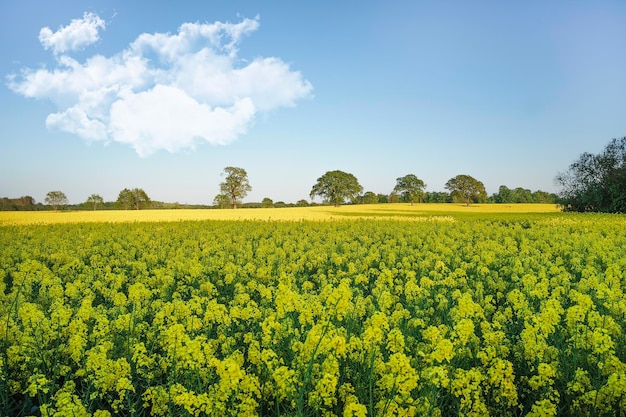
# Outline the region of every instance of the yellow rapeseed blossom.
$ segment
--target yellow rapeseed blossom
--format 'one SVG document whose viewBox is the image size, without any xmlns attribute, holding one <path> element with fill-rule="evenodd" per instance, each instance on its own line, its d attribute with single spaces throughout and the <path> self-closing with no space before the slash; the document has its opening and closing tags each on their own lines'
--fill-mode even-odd
<svg viewBox="0 0 626 417">
<path fill-rule="evenodd" d="M 308 210 L 270 211 L 278 216 L 311 213 L 334 217 L 323 221 L 251 221 L 247 216 L 270 212 L 238 210 L 180 211 L 177 219 L 203 215 L 232 219 L 219 221 L 156 221 L 166 212 L 104 213 L 100 216 L 123 216 L 135 222 L 0 226 L 0 302 L 0 408 L 16 415 L 153 415 L 157 416 L 290 415 L 352 416 L 377 415 L 552 415 L 556 413 L 599 417 L 612 416 L 626 409 L 624 356 L 626 241 L 624 217 L 590 214 L 518 214 L 495 204 L 486 208 L 506 210 L 497 215 L 487 214 L 485 207 L 457 207 L 445 214 L 432 212 L 429 204 L 376 206 L 315 207 Z M 55 218 L 78 218 L 85 213 L 55 213 Z"/>
</svg>

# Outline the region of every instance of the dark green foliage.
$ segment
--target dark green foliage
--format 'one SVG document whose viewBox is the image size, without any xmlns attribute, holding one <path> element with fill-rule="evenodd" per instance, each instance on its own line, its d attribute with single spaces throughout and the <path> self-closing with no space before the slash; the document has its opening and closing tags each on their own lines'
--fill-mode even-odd
<svg viewBox="0 0 626 417">
<path fill-rule="evenodd" d="M 598 212 L 621 213 L 626 212 L 626 136 L 619 139 L 612 139 L 602 153 L 595 155 L 588 153 L 583 153 L 578 160 L 571 164 L 568 171 L 557 176 L 555 181 L 562 187 L 561 196 L 564 210 L 581 212 L 590 211 Z"/>
<path fill-rule="evenodd" d="M 424 202 L 429 203 L 449 203 L 453 202 L 452 198 L 449 193 L 445 192 L 440 192 L 434 191 L 432 192 L 426 192 L 424 196 Z"/>
<path fill-rule="evenodd" d="M 323 176 L 317 179 L 317 183 L 312 188 L 310 195 L 311 199 L 317 195 L 322 197 L 325 202 L 337 206 L 341 205 L 347 199 L 353 202 L 357 199 L 359 195 L 363 190 L 356 177 L 352 174 L 337 170 L 326 172 Z"/>
<path fill-rule="evenodd" d="M 360 199 L 362 204 L 376 204 L 380 202 L 379 199 L 378 195 L 371 191 L 368 191 L 363 194 Z"/>
<path fill-rule="evenodd" d="M 117 203 L 118 207 L 126 210 L 130 209 L 134 209 L 138 210 L 144 208 L 149 208 L 151 204 L 151 200 L 143 189 L 137 188 L 131 190 L 126 188 L 119 192 Z"/>
<path fill-rule="evenodd" d="M 445 188 L 450 191 L 450 194 L 455 200 L 463 202 L 468 206 L 473 202 L 477 203 L 486 201 L 487 197 L 486 191 L 483 183 L 468 175 L 457 175 L 456 177 L 452 178 L 445 184 Z"/>
<path fill-rule="evenodd" d="M 412 206 L 415 201 L 419 201 L 423 196 L 426 185 L 423 180 L 419 179 L 413 174 L 409 174 L 405 176 L 397 178 L 397 183 L 393 191 L 402 195 L 404 201 L 410 202 Z"/>
<path fill-rule="evenodd" d="M 41 203 L 37 204 L 32 196 L 23 196 L 18 198 L 12 198 L 4 197 L 0 199 L 0 211 L 13 211 L 36 210 L 40 210 L 44 208 Z"/>
<path fill-rule="evenodd" d="M 490 200 L 496 203 L 508 204 L 525 203 L 532 203 L 553 204 L 557 203 L 558 195 L 539 190 L 531 193 L 531 190 L 520 187 L 513 189 L 511 189 L 502 184 L 499 188 L 498 193 L 493 194 Z"/>
</svg>

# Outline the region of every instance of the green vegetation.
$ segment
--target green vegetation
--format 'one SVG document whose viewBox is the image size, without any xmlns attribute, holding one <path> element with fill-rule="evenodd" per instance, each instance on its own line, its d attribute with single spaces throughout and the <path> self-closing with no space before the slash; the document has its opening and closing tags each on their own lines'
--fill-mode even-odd
<svg viewBox="0 0 626 417">
<path fill-rule="evenodd" d="M 221 194 L 215 197 L 220 205 L 222 205 L 226 197 L 229 200 L 232 208 L 236 209 L 241 199 L 243 199 L 251 189 L 246 171 L 242 168 L 232 167 L 225 167 L 222 175 L 226 177 L 220 185 Z"/>
<path fill-rule="evenodd" d="M 392 220 L 276 221 L 193 221 L 0 226 L 0 415 L 146 416 L 229 415 L 574 415 L 615 416 L 626 411 L 623 383 L 626 378 L 626 217 L 619 215 L 543 213 L 484 213 L 497 205 L 465 207 L 453 204 L 445 217 L 436 212 L 411 221 Z M 330 210 L 349 213 L 368 206 L 385 214 L 418 212 L 407 204 L 345 207 Z M 323 207 L 300 209 L 255 209 L 248 212 L 318 211 Z M 232 209 L 212 212 L 237 215 Z M 119 214 L 143 215 L 135 210 Z"/>
<path fill-rule="evenodd" d="M 457 201 L 464 202 L 468 207 L 472 202 L 476 203 L 485 202 L 487 199 L 487 195 L 483 183 L 468 175 L 458 175 L 452 178 L 445 184 L 445 188 L 450 191 L 450 194 L 456 202 Z"/>
<path fill-rule="evenodd" d="M 68 204 L 68 200 L 66 196 L 63 192 L 59 191 L 52 191 L 47 193 L 45 200 L 46 204 L 50 205 L 55 211 L 61 207 Z"/>
<path fill-rule="evenodd" d="M 105 203 L 103 199 L 100 195 L 96 194 L 92 194 L 87 198 L 86 203 L 87 204 L 92 206 L 94 211 L 100 206 Z"/>
<path fill-rule="evenodd" d="M 138 210 L 148 208 L 150 207 L 152 203 L 146 192 L 142 188 L 138 188 L 128 189 L 126 188 L 119 192 L 118 198 L 116 203 L 118 208 L 126 210 L 130 209 L 134 209 Z"/>
<path fill-rule="evenodd" d="M 419 200 L 423 196 L 426 185 L 423 180 L 419 179 L 413 174 L 409 174 L 405 176 L 397 178 L 397 183 L 393 191 L 402 195 L 406 201 L 410 202 L 412 206 L 416 199 Z"/>
<path fill-rule="evenodd" d="M 312 199 L 316 196 L 322 197 L 325 203 L 337 206 L 343 204 L 347 200 L 355 202 L 363 189 L 354 175 L 338 170 L 326 172 L 322 177 L 318 178 L 316 183 L 312 188 L 310 195 Z"/>
<path fill-rule="evenodd" d="M 563 188 L 561 193 L 565 210 L 570 211 L 584 212 L 588 211 L 618 213 L 626 213 L 626 136 L 619 139 L 612 139 L 601 154 L 595 155 L 588 153 L 583 153 L 578 160 L 571 164 L 568 171 L 557 176 L 556 180 Z"/>
</svg>

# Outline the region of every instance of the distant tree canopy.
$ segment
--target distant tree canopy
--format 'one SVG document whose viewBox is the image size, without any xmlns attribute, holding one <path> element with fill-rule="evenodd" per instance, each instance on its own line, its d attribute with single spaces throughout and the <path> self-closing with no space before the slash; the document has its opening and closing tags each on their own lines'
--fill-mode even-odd
<svg viewBox="0 0 626 417">
<path fill-rule="evenodd" d="M 375 204 L 379 203 L 379 200 L 378 195 L 371 191 L 367 191 L 362 195 L 360 199 L 362 204 Z"/>
<path fill-rule="evenodd" d="M 423 196 L 426 185 L 423 180 L 419 179 L 413 174 L 409 174 L 402 177 L 397 178 L 397 183 L 394 188 L 394 192 L 400 193 L 404 200 L 409 202 L 412 206 L 416 199 L 420 200 L 419 199 Z"/>
<path fill-rule="evenodd" d="M 502 184 L 499 188 L 498 193 L 493 194 L 490 200 L 496 203 L 508 204 L 525 203 L 538 203 L 553 204 L 557 202 L 558 196 L 544 191 L 538 190 L 534 192 L 530 190 L 519 187 L 511 189 Z"/>
<path fill-rule="evenodd" d="M 216 195 L 213 201 L 213 205 L 221 209 L 223 209 L 231 207 L 231 202 L 230 198 L 226 195 L 221 193 Z"/>
<path fill-rule="evenodd" d="M 63 192 L 59 191 L 52 191 L 48 192 L 45 198 L 45 202 L 52 207 L 55 211 L 59 209 L 59 207 L 68 204 L 68 200 L 66 196 Z"/>
<path fill-rule="evenodd" d="M 445 184 L 445 188 L 449 190 L 452 197 L 457 201 L 463 202 L 468 206 L 473 202 L 481 202 L 486 201 L 487 197 L 486 191 L 483 183 L 468 175 L 458 175 L 452 178 Z"/>
<path fill-rule="evenodd" d="M 32 196 L 24 196 L 17 198 L 12 198 L 4 197 L 0 199 L 0 211 L 18 211 L 37 210 L 42 208 L 41 203 L 37 204 Z"/>
<path fill-rule="evenodd" d="M 557 174 L 556 183 L 562 187 L 560 194 L 565 211 L 581 212 L 588 211 L 622 213 L 626 213 L 626 136 L 619 139 L 612 139 L 600 154 L 583 153 L 578 160 L 571 164 L 567 172 Z"/>
<path fill-rule="evenodd" d="M 266 208 L 270 208 L 274 207 L 274 203 L 272 199 L 268 197 L 266 197 L 262 200 L 261 205 L 261 207 Z"/>
<path fill-rule="evenodd" d="M 400 196 L 399 194 L 395 192 L 391 192 L 388 197 L 388 203 L 399 203 L 400 201 Z"/>
<path fill-rule="evenodd" d="M 225 167 L 221 176 L 225 176 L 224 181 L 220 185 L 221 194 L 226 195 L 230 200 L 233 209 L 236 209 L 238 202 L 246 196 L 252 189 L 249 183 L 247 173 L 244 168 L 232 167 Z"/>
<path fill-rule="evenodd" d="M 309 196 L 313 199 L 316 195 L 322 197 L 325 202 L 338 207 L 348 199 L 355 201 L 363 190 L 356 177 L 352 174 L 338 170 L 326 172 L 323 176 L 317 179 L 317 183 L 313 186 Z"/>
<path fill-rule="evenodd" d="M 441 192 L 434 191 L 432 192 L 426 192 L 424 195 L 424 202 L 429 203 L 451 203 L 453 200 L 450 194 L 447 192 L 439 191 Z"/>
<path fill-rule="evenodd" d="M 91 206 L 92 206 L 94 211 L 97 209 L 98 205 L 102 205 L 104 202 L 103 198 L 100 195 L 96 194 L 92 194 L 87 198 L 86 203 Z"/>
<path fill-rule="evenodd" d="M 138 210 L 144 208 L 149 207 L 151 203 L 150 199 L 144 190 L 140 188 L 128 189 L 126 188 L 119 192 L 117 203 L 118 207 L 126 210 L 130 209 L 134 209 Z"/>
</svg>

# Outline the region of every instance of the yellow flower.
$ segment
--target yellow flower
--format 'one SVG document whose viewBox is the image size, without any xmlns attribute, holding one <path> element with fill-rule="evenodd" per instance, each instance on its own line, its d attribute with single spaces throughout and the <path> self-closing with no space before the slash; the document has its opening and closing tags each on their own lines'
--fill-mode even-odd
<svg viewBox="0 0 626 417">
<path fill-rule="evenodd" d="M 386 348 L 392 353 L 399 353 L 404 352 L 405 344 L 404 336 L 400 330 L 394 327 L 387 335 L 387 343 Z"/>
<path fill-rule="evenodd" d="M 550 364 L 544 363 L 540 363 L 537 370 L 538 374 L 530 378 L 529 383 L 530 387 L 534 390 L 536 390 L 542 387 L 550 387 L 556 375 L 556 371 Z"/>
<path fill-rule="evenodd" d="M 357 403 L 348 403 L 344 409 L 343 416 L 344 417 L 366 417 L 367 415 L 367 409 L 365 405 Z"/>
<path fill-rule="evenodd" d="M 454 329 L 459 339 L 461 346 L 465 346 L 473 335 L 474 337 L 474 324 L 471 319 L 464 318 L 459 321 L 455 324 Z"/>
<path fill-rule="evenodd" d="M 48 383 L 49 385 L 50 381 L 42 374 L 38 373 L 30 376 L 29 379 L 29 384 L 27 389 L 27 393 L 32 397 L 36 396 L 38 392 L 44 393 L 48 393 L 49 389 Z"/>
<path fill-rule="evenodd" d="M 280 366 L 273 372 L 272 377 L 276 385 L 277 391 L 276 393 L 279 399 L 282 399 L 290 397 L 295 394 L 296 389 L 295 372 L 285 366 Z"/>
<path fill-rule="evenodd" d="M 542 399 L 535 402 L 532 406 L 531 411 L 526 416 L 533 417 L 552 417 L 557 415 L 557 408 L 556 404 L 552 403 L 550 399 Z"/>
</svg>

